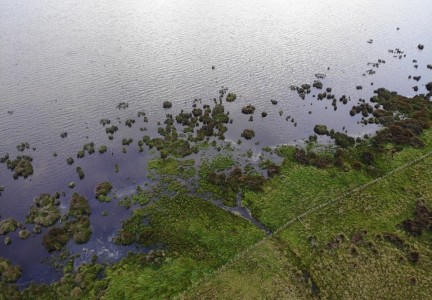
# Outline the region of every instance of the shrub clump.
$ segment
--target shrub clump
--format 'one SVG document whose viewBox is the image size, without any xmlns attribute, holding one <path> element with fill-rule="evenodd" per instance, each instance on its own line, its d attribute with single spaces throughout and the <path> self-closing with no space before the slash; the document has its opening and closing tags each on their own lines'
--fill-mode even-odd
<svg viewBox="0 0 432 300">
<path fill-rule="evenodd" d="M 83 149 L 79 149 L 81 150 L 78 150 L 77 154 L 77 158 L 83 158 L 85 155 L 85 151 Z"/>
<path fill-rule="evenodd" d="M 19 156 L 14 160 L 8 159 L 6 160 L 7 168 L 14 171 L 13 178 L 16 179 L 21 176 L 25 178 L 33 174 L 34 171 L 32 163 L 32 157 L 25 155 L 21 155 L 23 156 Z"/>
<path fill-rule="evenodd" d="M 236 197 L 239 192 L 243 190 L 249 190 L 257 192 L 263 192 L 263 186 L 266 181 L 265 177 L 259 174 L 252 174 L 244 173 L 240 167 L 234 167 L 228 175 L 224 172 L 221 173 L 211 172 L 205 175 L 205 181 L 221 189 L 221 193 L 218 195 L 223 198 L 221 199 L 226 206 L 236 206 Z"/>
<path fill-rule="evenodd" d="M 112 185 L 110 182 L 103 182 L 99 184 L 98 184 L 95 189 L 95 197 L 99 200 L 104 202 L 109 201 L 107 196 L 108 194 L 111 190 L 113 186 Z"/>
<path fill-rule="evenodd" d="M 343 133 L 330 131 L 330 137 L 335 140 L 336 145 L 337 145 L 343 148 L 347 148 L 351 147 L 355 145 L 355 139 Z"/>
<path fill-rule="evenodd" d="M 169 101 L 164 101 L 163 103 L 163 107 L 164 109 L 168 109 L 172 107 L 172 103 Z"/>
<path fill-rule="evenodd" d="M 29 215 L 27 217 L 27 223 L 37 224 L 41 226 L 48 227 L 56 223 L 61 216 L 60 211 L 58 207 L 60 203 L 57 199 L 49 194 L 45 193 L 34 199 L 34 204 L 31 206 Z"/>
<path fill-rule="evenodd" d="M 22 269 L 19 267 L 15 266 L 8 260 L 4 258 L 0 257 L 0 282 L 6 282 L 11 283 L 15 282 L 21 277 L 22 273 Z"/>
<path fill-rule="evenodd" d="M 110 124 L 111 122 L 109 119 L 105 118 L 104 118 L 100 120 L 100 124 L 103 126 Z"/>
<path fill-rule="evenodd" d="M 408 219 L 402 222 L 402 227 L 410 234 L 414 236 L 420 236 L 424 231 L 432 229 L 432 212 L 430 212 L 425 202 L 421 200 L 418 200 L 416 206 L 413 219 Z"/>
<path fill-rule="evenodd" d="M 312 86 L 318 89 L 322 89 L 323 87 L 323 85 L 321 81 L 317 80 L 315 80 Z"/>
<path fill-rule="evenodd" d="M 101 154 L 105 153 L 106 151 L 107 153 L 107 146 L 103 145 L 99 147 L 98 152 Z"/>
<path fill-rule="evenodd" d="M 135 122 L 135 120 L 133 119 L 128 119 L 125 121 L 125 125 L 129 127 L 133 127 L 132 126 Z"/>
<path fill-rule="evenodd" d="M 30 236 L 31 232 L 29 230 L 25 229 L 24 229 L 22 230 L 21 230 L 18 232 L 20 239 L 26 239 Z"/>
<path fill-rule="evenodd" d="M 282 168 L 274 163 L 270 163 L 267 167 L 267 171 L 268 177 L 272 178 L 279 174 L 280 174 L 281 169 Z"/>
<path fill-rule="evenodd" d="M 122 145 L 130 145 L 133 141 L 133 139 L 131 138 L 123 138 L 122 141 Z"/>
<path fill-rule="evenodd" d="M 255 111 L 255 107 L 252 105 L 248 105 L 244 107 L 243 107 L 241 111 L 242 111 L 243 114 L 253 114 Z"/>
<path fill-rule="evenodd" d="M 323 125 L 315 125 L 314 130 L 315 133 L 319 135 L 325 135 L 329 134 L 329 132 L 327 128 L 327 126 Z"/>
<path fill-rule="evenodd" d="M 77 173 L 80 179 L 83 179 L 85 176 L 84 172 L 81 167 L 77 167 L 76 170 Z"/>
<path fill-rule="evenodd" d="M 87 143 L 83 146 L 83 150 L 86 151 L 87 151 L 87 153 L 91 155 L 92 154 L 95 152 L 95 145 L 92 141 L 91 143 Z"/>
<path fill-rule="evenodd" d="M 235 93 L 228 93 L 226 99 L 227 102 L 233 102 L 235 101 L 237 96 L 236 95 Z"/>
<path fill-rule="evenodd" d="M 4 235 L 10 232 L 15 232 L 18 227 L 18 223 L 15 219 L 9 218 L 0 222 L 0 235 Z"/>
<path fill-rule="evenodd" d="M 66 245 L 70 238 L 70 235 L 68 231 L 64 228 L 54 227 L 55 228 L 51 228 L 43 238 L 43 244 L 48 251 L 50 252 L 55 251 L 59 251 Z"/>
<path fill-rule="evenodd" d="M 127 102 L 120 102 L 116 107 L 119 109 L 125 109 L 129 107 L 127 106 L 129 106 Z"/>
<path fill-rule="evenodd" d="M 23 152 L 25 150 L 30 148 L 30 144 L 27 142 L 23 142 L 18 145 L 16 147 L 19 152 Z"/>
<path fill-rule="evenodd" d="M 87 216 L 82 216 L 72 221 L 67 222 L 65 225 L 64 230 L 68 231 L 69 237 L 71 236 L 75 243 L 79 244 L 83 244 L 89 241 L 89 240 L 91 236 L 92 232 L 90 224 L 90 220 Z"/>
<path fill-rule="evenodd" d="M 79 193 L 74 193 L 72 196 L 70 203 L 69 212 L 68 211 L 69 216 L 71 216 L 77 218 L 83 216 L 89 216 L 91 213 L 91 211 L 87 198 L 78 194 Z"/>
<path fill-rule="evenodd" d="M 300 163 L 306 165 L 310 165 L 314 166 L 318 168 L 325 168 L 330 166 L 334 164 L 334 157 L 328 155 L 322 154 L 318 154 L 312 151 L 306 151 L 303 149 L 297 148 L 294 154 L 294 158 Z"/>
<path fill-rule="evenodd" d="M 118 131 L 118 127 L 116 125 L 112 125 L 108 127 L 105 128 L 107 129 L 105 129 L 107 134 L 111 134 L 111 135 Z"/>
<path fill-rule="evenodd" d="M 255 132 L 251 129 L 245 129 L 241 135 L 243 137 L 248 140 L 252 139 L 255 135 Z"/>
</svg>

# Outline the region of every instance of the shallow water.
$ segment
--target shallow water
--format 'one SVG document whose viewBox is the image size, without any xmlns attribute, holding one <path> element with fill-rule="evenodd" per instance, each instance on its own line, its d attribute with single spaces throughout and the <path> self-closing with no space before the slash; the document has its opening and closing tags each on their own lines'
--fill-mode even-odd
<svg viewBox="0 0 432 300">
<path fill-rule="evenodd" d="M 184 108 L 190 109 L 194 98 L 200 98 L 207 102 L 216 97 L 221 86 L 227 86 L 239 96 L 235 102 L 225 104 L 235 122 L 229 128 L 227 139 L 237 142 L 244 128 L 254 128 L 257 138 L 242 144 L 257 151 L 264 146 L 301 141 L 313 133 L 314 124 L 321 123 L 338 131 L 345 127 L 352 136 L 372 132 L 377 128 L 358 124 L 359 118 L 350 117 L 348 112 L 360 97 L 369 99 L 374 88 L 385 87 L 406 95 L 413 95 L 412 86 L 419 85 L 419 93 L 426 91 L 423 85 L 432 79 L 432 70 L 425 69 L 427 64 L 432 64 L 432 2 L 428 0 L 396 1 L 383 0 L 279 1 L 242 0 L 238 1 L 137 1 L 77 1 L 26 1 L 2 0 L 0 6 L 0 154 L 17 155 L 16 145 L 27 140 L 36 150 L 25 151 L 34 158 L 35 173 L 31 178 L 14 180 L 5 165 L 0 165 L 0 182 L 6 189 L 0 197 L 0 217 L 13 217 L 24 222 L 33 198 L 43 192 L 67 191 L 61 203 L 66 210 L 72 191 L 66 187 L 71 180 L 77 183 L 75 190 L 89 198 L 93 210 L 92 223 L 94 232 L 90 243 L 81 248 L 106 248 L 121 257 L 128 249 L 113 246 L 109 240 L 129 213 L 114 202 L 107 204 L 97 202 L 93 196 L 93 187 L 101 181 L 110 180 L 121 195 L 133 191 L 134 180 L 141 184 L 145 179 L 148 151 L 139 154 L 135 142 L 144 135 L 137 128 L 145 126 L 154 134 L 157 122 L 166 116 L 161 103 L 166 100 L 173 101 L 173 114 Z M 31 280 L 50 281 L 57 277 L 46 264 L 39 264 L 49 256 L 41 244 L 41 235 L 22 242 L 13 232 L 13 243 L 6 247 L 0 240 L 0 254 L 23 266 L 25 270 L 21 283 Z M 315 73 L 325 73 L 324 87 L 332 87 L 336 96 L 349 95 L 353 101 L 333 112 L 331 101 L 316 101 L 310 93 L 303 101 L 289 87 L 293 84 L 313 83 Z M 138 120 L 131 129 L 120 124 L 113 141 L 109 141 L 98 120 L 135 117 L 138 110 L 144 110 L 149 117 L 149 125 Z M 95 154 L 76 161 L 72 168 L 64 161 L 89 141 L 108 146 L 109 152 L 103 155 Z M 239 113 L 244 104 L 254 104 L 257 108 L 254 122 L 248 122 L 248 117 Z M 126 154 L 121 153 L 121 137 L 132 137 L 135 141 Z M 367 63 L 385 59 L 373 75 L 362 76 L 370 67 Z M 396 48 L 406 51 L 403 59 L 393 57 L 387 50 Z M 78 166 L 82 166 L 87 177 L 81 182 L 74 170 Z M 115 106 L 124 100 L 130 104 L 127 110 L 118 110 Z M 422 75 L 420 82 L 408 80 L 408 75 Z M 295 118 L 297 127 L 284 119 L 289 115 Z M 70 133 L 65 140 L 59 136 L 64 130 Z M 110 217 L 100 217 L 103 210 L 110 211 Z M 264 120 L 259 115 L 264 109 L 269 115 Z M 120 164 L 120 173 L 113 172 L 115 163 Z M 416 49 L 419 43 L 426 45 L 423 51 Z M 279 101 L 278 105 L 272 106 L 270 99 Z M 414 69 L 413 59 L 417 59 L 418 69 Z M 356 90 L 356 85 L 363 85 L 363 90 Z"/>
</svg>

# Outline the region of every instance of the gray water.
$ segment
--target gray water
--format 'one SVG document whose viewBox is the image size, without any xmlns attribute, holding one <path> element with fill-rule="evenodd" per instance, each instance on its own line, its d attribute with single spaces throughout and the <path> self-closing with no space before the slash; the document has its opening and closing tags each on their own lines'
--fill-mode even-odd
<svg viewBox="0 0 432 300">
<path fill-rule="evenodd" d="M 350 117 L 348 112 L 360 97 L 369 98 L 375 88 L 384 87 L 409 96 L 415 94 L 411 86 L 419 85 L 419 93 L 425 91 L 424 84 L 432 80 L 432 71 L 425 66 L 432 63 L 432 0 L 394 1 L 385 0 L 273 1 L 244 0 L 234 1 L 163 0 L 159 1 L 105 1 L 1 0 L 0 5 L 0 154 L 17 155 L 16 145 L 27 140 L 36 150 L 25 151 L 34 158 L 35 173 L 31 178 L 14 180 L 5 165 L 0 165 L 0 182 L 6 189 L 0 197 L 0 218 L 15 217 L 23 222 L 34 197 L 43 192 L 67 191 L 61 203 L 66 210 L 72 192 L 66 186 L 71 181 L 77 182 L 76 191 L 89 197 L 93 211 L 92 222 L 94 234 L 86 248 L 107 249 L 118 259 L 129 249 L 113 246 L 110 239 L 129 213 L 115 204 L 100 204 L 93 198 L 93 188 L 98 182 L 110 180 L 121 195 L 131 192 L 134 180 L 140 183 L 145 181 L 148 152 L 139 154 L 136 145 L 123 155 L 119 141 L 123 137 L 141 138 L 143 134 L 138 128 L 145 125 L 153 133 L 166 113 L 160 104 L 166 100 L 174 102 L 172 113 L 191 108 L 193 99 L 200 98 L 207 102 L 216 97 L 222 85 L 239 95 L 236 102 L 225 105 L 235 120 L 227 134 L 228 139 L 236 142 L 244 128 L 254 128 L 257 138 L 242 144 L 258 152 L 264 146 L 272 146 L 283 143 L 293 144 L 308 137 L 318 122 L 340 131 L 344 126 L 350 134 L 357 136 L 375 131 L 376 127 L 358 124 L 359 118 Z M 41 244 L 41 235 L 21 242 L 14 232 L 12 245 L 6 247 L 0 240 L 0 254 L 23 266 L 25 271 L 22 281 L 51 281 L 57 277 L 46 264 L 39 264 L 49 256 Z M 345 94 L 351 97 L 352 102 L 334 112 L 329 101 L 318 102 L 310 95 L 303 101 L 289 86 L 313 82 L 315 73 L 325 73 L 324 86 L 330 86 L 338 97 Z M 144 110 L 149 117 L 149 125 L 138 121 L 131 129 L 120 124 L 114 141 L 109 141 L 98 120 L 135 117 L 138 110 Z M 78 161 L 70 168 L 64 160 L 90 141 L 109 146 L 109 152 L 103 155 L 96 154 Z M 239 111 L 244 104 L 254 104 L 258 109 L 253 123 Z M 367 63 L 385 59 L 374 75 L 362 76 L 370 67 Z M 75 166 L 82 166 L 86 174 L 86 179 L 80 182 L 75 172 Z M 405 51 L 406 57 L 396 58 L 387 50 L 397 48 Z M 115 106 L 124 100 L 129 103 L 129 109 L 118 111 Z M 408 75 L 422 75 L 420 82 L 408 81 Z M 295 118 L 297 127 L 284 119 L 289 115 Z M 100 217 L 102 210 L 110 210 L 110 217 Z M 262 120 L 259 113 L 264 110 L 270 115 Z M 116 162 L 121 166 L 120 173 L 113 172 Z M 416 48 L 419 42 L 426 46 L 422 52 Z M 60 138 L 60 132 L 69 132 L 67 139 Z M 271 105 L 270 98 L 279 101 L 278 106 Z M 414 69 L 413 59 L 417 59 L 418 69 Z M 363 90 L 356 90 L 356 85 L 363 85 Z"/>
</svg>

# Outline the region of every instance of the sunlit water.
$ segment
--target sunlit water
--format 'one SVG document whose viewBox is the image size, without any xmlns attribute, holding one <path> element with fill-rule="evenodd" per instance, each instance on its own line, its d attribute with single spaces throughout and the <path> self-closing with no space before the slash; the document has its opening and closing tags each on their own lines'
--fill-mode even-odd
<svg viewBox="0 0 432 300">
<path fill-rule="evenodd" d="M 419 93 L 425 92 L 424 84 L 432 80 L 432 71 L 425 66 L 432 63 L 432 0 L 399 1 L 378 0 L 287 1 L 227 0 L 211 1 L 138 1 L 71 1 L 1 0 L 0 8 L 0 154 L 17 155 L 16 144 L 27 140 L 36 150 L 25 151 L 34 158 L 35 173 L 31 178 L 14 180 L 5 165 L 0 165 L 0 183 L 6 189 L 0 197 L 0 215 L 2 219 L 13 217 L 23 222 L 34 197 L 43 192 L 66 191 L 67 195 L 61 199 L 65 212 L 72 192 L 66 187 L 70 181 L 78 182 L 75 190 L 89 198 L 93 210 L 92 223 L 94 232 L 90 243 L 83 246 L 71 246 L 76 252 L 85 247 L 83 257 L 96 250 L 109 260 L 121 258 L 129 249 L 114 246 L 110 240 L 129 212 L 115 203 L 101 204 L 94 199 L 93 188 L 98 182 L 109 180 L 120 194 L 132 193 L 134 181 L 143 182 L 146 176 L 147 153 L 139 154 L 136 145 L 123 155 L 119 141 L 123 137 L 141 138 L 143 134 L 137 128 L 145 126 L 154 134 L 157 120 L 162 120 L 165 114 L 161 103 L 166 100 L 174 102 L 172 113 L 191 108 L 193 99 L 200 98 L 207 102 L 216 97 L 222 85 L 237 93 L 238 99 L 226 106 L 234 120 L 227 134 L 228 139 L 236 142 L 244 128 L 254 128 L 257 138 L 242 144 L 258 152 L 264 146 L 299 142 L 312 134 L 314 125 L 320 123 L 340 131 L 344 126 L 350 134 L 359 136 L 374 131 L 375 127 L 358 125 L 359 118 L 351 118 L 347 113 L 360 97 L 369 98 L 376 87 L 385 87 L 406 95 L 414 95 L 412 86 L 419 85 Z M 41 235 L 21 242 L 16 232 L 12 234 L 13 244 L 6 246 L 0 240 L 0 254 L 21 265 L 25 271 L 21 283 L 33 280 L 50 282 L 58 276 L 45 262 L 48 254 L 41 244 Z M 310 94 L 302 101 L 289 85 L 312 84 L 315 73 L 325 73 L 324 87 L 332 87 L 337 97 L 345 94 L 351 97 L 351 102 L 335 111 L 328 100 L 319 102 Z M 98 120 L 135 117 L 138 110 L 144 110 L 149 117 L 149 125 L 139 121 L 130 129 L 121 124 L 113 142 L 109 140 Z M 95 154 L 80 160 L 71 167 L 64 161 L 89 141 L 109 146 L 109 152 L 103 155 Z M 245 103 L 257 106 L 254 122 L 248 122 L 249 117 L 239 113 Z M 363 76 L 371 67 L 366 63 L 383 59 L 387 62 L 374 69 L 377 74 Z M 76 166 L 82 166 L 87 176 L 81 182 L 74 171 Z M 407 56 L 400 59 L 387 51 L 399 47 Z M 127 110 L 117 110 L 115 106 L 124 100 L 130 104 Z M 422 75 L 420 82 L 408 81 L 408 75 Z M 295 118 L 297 126 L 284 119 L 289 115 Z M 59 136 L 64 130 L 70 133 L 65 140 Z M 264 109 L 269 115 L 264 120 L 259 115 Z M 100 217 L 103 210 L 109 210 L 110 216 Z M 116 162 L 121 166 L 119 174 L 114 172 Z M 270 99 L 278 100 L 278 105 L 272 106 Z M 426 47 L 421 51 L 416 48 L 421 43 Z M 363 90 L 357 90 L 356 85 L 363 85 Z M 414 58 L 419 68 L 414 68 Z"/>
</svg>

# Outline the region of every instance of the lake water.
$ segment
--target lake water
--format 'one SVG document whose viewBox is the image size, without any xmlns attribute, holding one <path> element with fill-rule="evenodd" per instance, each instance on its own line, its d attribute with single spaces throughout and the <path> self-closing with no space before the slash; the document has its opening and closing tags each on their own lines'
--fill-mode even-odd
<svg viewBox="0 0 432 300">
<path fill-rule="evenodd" d="M 234 1 L 163 0 L 159 1 L 106 1 L 1 0 L 0 8 L 0 154 L 17 155 L 16 145 L 26 140 L 37 150 L 24 152 L 33 156 L 35 172 L 31 178 L 14 180 L 5 165 L 0 165 L 0 184 L 6 187 L 0 198 L 0 220 L 11 216 L 23 222 L 34 197 L 43 192 L 65 191 L 68 195 L 61 200 L 65 211 L 72 192 L 66 187 L 70 181 L 78 182 L 75 190 L 89 198 L 93 210 L 92 223 L 94 233 L 90 242 L 84 247 L 106 253 L 108 258 L 120 258 L 128 249 L 115 246 L 109 241 L 129 213 L 114 203 L 102 204 L 93 199 L 93 187 L 101 181 L 111 181 L 120 194 L 132 193 L 134 181 L 141 183 L 145 180 L 148 155 L 138 153 L 137 147 L 131 147 L 127 154 L 121 153 L 120 137 L 142 138 L 139 126 L 146 126 L 151 134 L 157 130 L 156 121 L 164 119 L 163 100 L 173 101 L 173 113 L 190 108 L 195 97 L 207 102 L 216 97 L 221 86 L 229 87 L 239 98 L 226 106 L 234 120 L 226 136 L 236 143 L 244 128 L 254 128 L 257 138 L 243 145 L 258 152 L 264 146 L 299 142 L 312 134 L 314 125 L 320 123 L 340 131 L 344 126 L 351 135 L 361 135 L 375 131 L 376 127 L 358 125 L 359 118 L 351 118 L 348 112 L 359 98 L 369 98 L 375 88 L 384 87 L 406 95 L 414 95 L 413 86 L 417 85 L 420 93 L 425 92 L 424 84 L 432 80 L 432 71 L 425 66 L 432 63 L 432 0 L 394 1 L 385 0 L 273 1 L 244 0 Z M 21 283 L 33 280 L 50 282 L 58 276 L 43 261 L 49 257 L 38 236 L 20 242 L 16 232 L 10 235 L 14 242 L 7 247 L 0 240 L 0 254 L 23 267 L 25 271 Z M 335 111 L 329 101 L 318 101 L 309 94 L 304 101 L 289 86 L 314 82 L 316 73 L 326 74 L 323 87 L 332 87 L 337 97 L 347 94 L 353 101 Z M 144 110 L 150 119 L 148 124 L 137 123 L 131 129 L 121 125 L 115 139 L 110 142 L 99 122 L 100 118 L 121 119 L 135 117 L 138 110 Z M 66 159 L 89 141 L 109 146 L 106 155 L 95 154 L 78 161 L 71 167 L 66 165 Z M 253 123 L 240 113 L 241 106 L 252 103 L 258 109 Z M 86 179 L 80 182 L 75 172 L 75 166 L 83 166 Z M 407 57 L 396 57 L 387 50 L 400 48 Z M 118 110 L 115 106 L 124 100 L 130 104 L 127 110 Z M 379 59 L 387 61 L 376 68 L 367 65 Z M 295 118 L 297 127 L 284 119 L 289 115 Z M 408 75 L 423 76 L 419 82 L 408 79 Z M 110 210 L 110 217 L 100 217 L 102 210 Z M 377 74 L 362 76 L 372 67 Z M 264 119 L 259 116 L 264 109 L 270 115 Z M 121 166 L 119 174 L 114 172 L 116 162 Z M 59 137 L 63 131 L 70 133 L 66 139 Z M 426 45 L 424 50 L 416 49 L 419 43 Z M 270 99 L 278 100 L 278 105 L 272 106 Z M 78 251 L 84 248 L 73 245 L 73 250 Z"/>
</svg>

